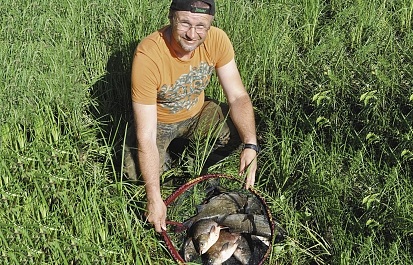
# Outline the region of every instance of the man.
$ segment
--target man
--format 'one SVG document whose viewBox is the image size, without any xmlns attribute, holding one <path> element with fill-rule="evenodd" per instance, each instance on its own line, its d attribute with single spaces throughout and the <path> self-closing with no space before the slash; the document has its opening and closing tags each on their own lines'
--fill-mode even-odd
<svg viewBox="0 0 413 265">
<path fill-rule="evenodd" d="M 170 25 L 164 27 L 143 39 L 136 49 L 132 66 L 132 100 L 138 152 L 137 158 L 140 172 L 145 183 L 147 202 L 147 219 L 153 224 L 156 231 L 160 232 L 166 229 L 166 207 L 161 196 L 160 183 L 160 177 L 162 173 L 168 146 L 173 139 L 179 137 L 193 137 L 194 131 L 205 130 L 199 128 L 200 124 L 211 123 L 211 129 L 216 128 L 215 123 L 225 120 L 224 115 L 218 105 L 211 101 L 205 101 L 204 91 L 210 80 L 211 75 L 215 70 L 227 99 L 230 110 L 230 117 L 237 130 L 244 147 L 240 155 L 240 163 L 239 170 L 240 174 L 247 173 L 245 187 L 247 188 L 254 185 L 257 166 L 256 158 L 258 150 L 253 109 L 250 99 L 242 83 L 234 58 L 234 53 L 232 45 L 226 34 L 218 28 L 211 26 L 215 12 L 215 5 L 214 0 L 172 0 L 169 17 Z M 218 137 L 224 145 L 228 140 L 228 126 L 224 126 Z"/>
</svg>

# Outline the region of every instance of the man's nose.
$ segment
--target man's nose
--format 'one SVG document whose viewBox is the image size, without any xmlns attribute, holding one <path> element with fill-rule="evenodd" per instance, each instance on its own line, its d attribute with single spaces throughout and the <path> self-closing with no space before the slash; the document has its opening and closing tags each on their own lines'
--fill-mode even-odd
<svg viewBox="0 0 413 265">
<path fill-rule="evenodd" d="M 196 31 L 195 27 L 191 27 L 186 33 L 187 37 L 189 37 L 191 39 L 195 39 L 199 37 L 198 33 Z"/>
</svg>

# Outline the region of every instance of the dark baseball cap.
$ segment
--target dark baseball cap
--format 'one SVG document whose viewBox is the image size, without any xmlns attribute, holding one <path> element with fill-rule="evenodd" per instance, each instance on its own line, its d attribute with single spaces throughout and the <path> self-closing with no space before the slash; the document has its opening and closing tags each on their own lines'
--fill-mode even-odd
<svg viewBox="0 0 413 265">
<path fill-rule="evenodd" d="M 215 5 L 214 0 L 172 0 L 171 4 L 170 9 L 176 11 L 189 11 L 193 13 L 197 13 L 208 14 L 213 16 L 215 13 Z M 197 1 L 203 2 L 209 5 L 209 8 L 198 7 L 194 6 L 194 2 L 198 2 Z"/>
</svg>

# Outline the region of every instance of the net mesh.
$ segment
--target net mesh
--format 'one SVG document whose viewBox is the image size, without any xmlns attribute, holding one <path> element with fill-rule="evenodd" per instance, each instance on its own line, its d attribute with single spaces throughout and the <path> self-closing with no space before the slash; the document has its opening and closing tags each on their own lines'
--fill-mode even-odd
<svg viewBox="0 0 413 265">
<path fill-rule="evenodd" d="M 253 196 L 261 205 L 262 213 L 267 220 L 271 233 L 271 237 L 268 241 L 269 246 L 257 239 L 246 234 L 251 250 L 251 258 L 248 264 L 257 265 L 263 264 L 271 250 L 271 243 L 274 236 L 274 225 L 270 210 L 264 200 L 255 189 L 250 189 L 247 190 L 243 188 L 243 183 L 237 179 L 231 176 L 223 174 L 214 174 L 210 175 L 204 175 L 190 181 L 183 185 L 170 195 L 166 200 L 168 221 L 167 230 L 162 233 L 168 249 L 170 253 L 177 262 L 181 264 L 207 264 L 202 256 L 190 262 L 186 262 L 183 254 L 184 244 L 189 235 L 189 229 L 183 225 L 184 222 L 197 214 L 198 206 L 205 203 L 218 192 L 236 192 L 249 197 Z M 243 263 L 232 257 L 223 263 L 225 265 L 238 265 Z"/>
</svg>

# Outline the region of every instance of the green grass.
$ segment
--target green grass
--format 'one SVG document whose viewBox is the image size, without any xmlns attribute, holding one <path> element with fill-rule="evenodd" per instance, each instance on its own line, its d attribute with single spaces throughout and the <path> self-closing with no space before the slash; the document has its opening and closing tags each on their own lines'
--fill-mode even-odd
<svg viewBox="0 0 413 265">
<path fill-rule="evenodd" d="M 264 152 L 258 157 L 259 167 L 256 187 L 266 199 L 275 218 L 288 233 L 285 240 L 274 245 L 268 264 L 413 264 L 413 186 L 412 182 L 413 154 L 413 63 L 412 2 L 405 0 L 384 1 L 312 0 L 242 0 L 238 1 L 218 0 L 215 24 L 227 31 L 233 42 L 241 75 L 256 107 L 258 133 Z M 119 147 L 130 119 L 129 73 L 134 48 L 143 37 L 167 23 L 168 1 L 51 1 L 18 1 L 5 1 L 0 7 L 0 60 L 1 64 L 0 89 L 0 264 L 174 264 L 162 240 L 145 221 L 144 212 L 145 195 L 143 185 L 124 182 L 118 165 L 122 157 Z M 163 177 L 185 174 L 197 177 L 208 145 L 196 142 L 194 167 L 183 167 L 189 162 L 188 153 L 183 154 L 182 163 Z M 236 175 L 238 158 L 235 153 L 210 171 Z M 223 100 L 223 94 L 214 77 L 207 95 Z M 175 187 L 164 187 L 164 197 L 171 193 Z"/>
</svg>

